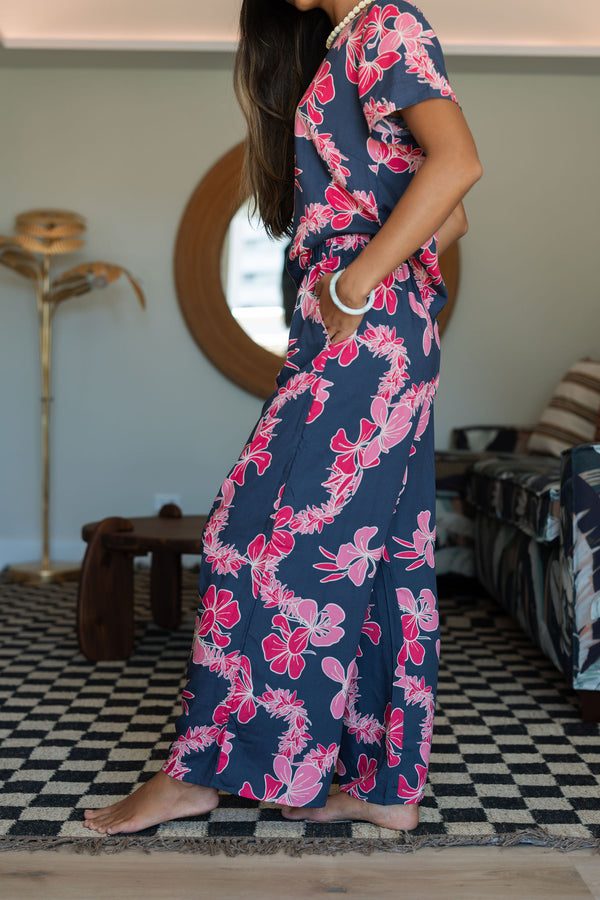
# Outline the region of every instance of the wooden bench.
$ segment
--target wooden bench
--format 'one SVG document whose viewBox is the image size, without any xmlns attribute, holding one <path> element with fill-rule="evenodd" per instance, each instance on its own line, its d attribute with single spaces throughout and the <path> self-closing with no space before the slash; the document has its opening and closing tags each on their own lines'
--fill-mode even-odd
<svg viewBox="0 0 600 900">
<path fill-rule="evenodd" d="M 134 640 L 134 590 L 133 557 L 152 553 L 150 584 L 151 608 L 154 622 L 167 629 L 176 629 L 181 623 L 181 555 L 202 553 L 202 535 L 207 516 L 183 516 L 178 506 L 169 504 L 161 508 L 158 516 L 127 519 L 112 517 L 82 526 L 82 538 L 88 544 L 80 572 L 77 606 L 77 632 L 80 651 L 92 661 L 126 659 L 132 651 Z"/>
</svg>

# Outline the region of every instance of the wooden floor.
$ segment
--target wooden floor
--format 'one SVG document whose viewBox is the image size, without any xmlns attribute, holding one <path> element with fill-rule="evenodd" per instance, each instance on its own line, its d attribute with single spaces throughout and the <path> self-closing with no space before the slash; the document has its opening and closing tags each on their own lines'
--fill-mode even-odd
<svg viewBox="0 0 600 900">
<path fill-rule="evenodd" d="M 475 847 L 418 850 L 413 853 L 344 854 L 334 857 L 307 855 L 294 859 L 284 854 L 229 857 L 156 852 L 149 854 L 136 850 L 101 856 L 79 855 L 69 851 L 9 852 L 0 854 L 0 899 L 5 900 L 155 900 L 231 900 L 299 900 L 343 895 L 354 900 L 503 900 L 600 900 L 600 855 L 588 850 L 565 852 L 522 846 L 506 849 Z"/>
</svg>

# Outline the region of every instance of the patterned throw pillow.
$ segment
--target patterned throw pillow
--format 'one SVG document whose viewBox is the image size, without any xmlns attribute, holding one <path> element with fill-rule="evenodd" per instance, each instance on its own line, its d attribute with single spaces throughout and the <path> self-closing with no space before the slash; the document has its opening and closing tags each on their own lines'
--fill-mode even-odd
<svg viewBox="0 0 600 900">
<path fill-rule="evenodd" d="M 558 456 L 565 450 L 576 445 L 600 440 L 600 361 L 585 359 L 574 364 L 557 387 L 549 404 L 531 434 L 527 447 L 527 452 Z"/>
</svg>

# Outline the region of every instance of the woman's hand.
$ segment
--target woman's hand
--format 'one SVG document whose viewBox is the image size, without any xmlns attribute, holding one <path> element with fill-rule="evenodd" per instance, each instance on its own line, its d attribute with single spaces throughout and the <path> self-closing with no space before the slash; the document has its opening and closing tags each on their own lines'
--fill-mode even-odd
<svg viewBox="0 0 600 900">
<path fill-rule="evenodd" d="M 329 284 L 333 276 L 332 274 L 325 274 L 317 283 L 315 287 L 315 293 L 319 300 L 319 305 L 322 319 L 330 338 L 332 344 L 337 344 L 354 334 L 362 321 L 363 315 L 353 315 L 344 313 L 333 303 L 329 290 Z M 342 294 L 339 298 L 346 302 Z"/>
</svg>

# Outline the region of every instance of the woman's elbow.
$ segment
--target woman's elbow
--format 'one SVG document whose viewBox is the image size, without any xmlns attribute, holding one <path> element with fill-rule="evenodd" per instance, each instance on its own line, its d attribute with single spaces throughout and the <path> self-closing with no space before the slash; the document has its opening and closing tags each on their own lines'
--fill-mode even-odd
<svg viewBox="0 0 600 900">
<path fill-rule="evenodd" d="M 478 155 L 476 151 L 470 152 L 470 147 L 468 152 L 457 150 L 453 154 L 451 160 L 448 161 L 449 170 L 453 172 L 453 177 L 463 190 L 463 195 L 467 193 L 474 184 L 479 181 L 483 174 L 483 168 Z"/>
<path fill-rule="evenodd" d="M 476 182 L 480 180 L 483 174 L 483 168 L 475 146 L 468 148 L 461 156 L 460 164 L 463 174 L 463 178 L 468 185 L 468 189 L 473 186 Z"/>
<path fill-rule="evenodd" d="M 477 155 L 470 161 L 469 168 L 471 180 L 471 186 L 473 186 L 476 182 L 480 180 L 483 174 L 483 168 L 480 160 Z"/>
</svg>

